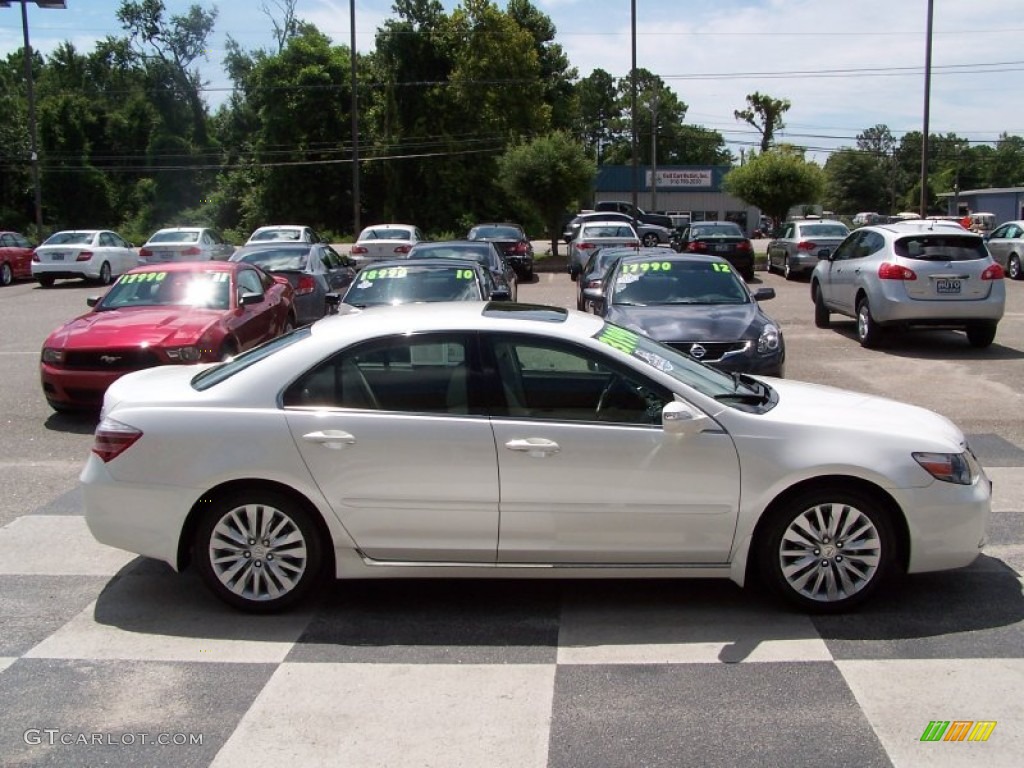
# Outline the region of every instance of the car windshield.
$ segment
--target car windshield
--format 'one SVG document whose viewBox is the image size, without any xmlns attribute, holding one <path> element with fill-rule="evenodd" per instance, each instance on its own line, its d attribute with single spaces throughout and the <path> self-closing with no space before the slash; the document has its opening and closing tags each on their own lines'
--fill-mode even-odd
<svg viewBox="0 0 1024 768">
<path fill-rule="evenodd" d="M 202 391 L 210 388 L 282 349 L 309 337 L 311 333 L 310 326 L 307 325 L 273 339 L 240 354 L 224 362 L 205 369 L 192 378 L 190 383 L 195 390 Z"/>
<path fill-rule="evenodd" d="M 697 362 L 686 355 L 647 337 L 610 323 L 606 323 L 593 338 L 630 356 L 692 388 L 705 395 L 727 403 L 735 397 L 741 403 L 748 399 L 768 402 L 771 391 L 769 387 L 755 379 L 728 374 Z"/>
<path fill-rule="evenodd" d="M 293 229 L 270 229 L 268 230 L 258 231 L 252 235 L 251 240 L 256 241 L 281 240 L 290 240 L 297 241 L 301 239 L 301 231 Z"/>
<path fill-rule="evenodd" d="M 267 271 L 278 271 L 305 270 L 307 261 L 308 249 L 302 248 L 289 248 L 287 249 L 270 249 L 254 251 L 243 255 L 238 260 L 247 263 L 257 265 Z"/>
<path fill-rule="evenodd" d="M 925 234 L 900 238 L 895 242 L 894 247 L 896 255 L 906 258 L 921 260 L 948 261 L 966 261 L 990 258 L 981 236 L 942 234 Z"/>
<path fill-rule="evenodd" d="M 474 269 L 449 266 L 412 265 L 400 267 L 368 268 L 359 273 L 358 280 L 351 285 L 345 295 L 345 303 L 359 307 L 420 302 L 453 301 L 477 301 L 482 299 Z"/>
<path fill-rule="evenodd" d="M 135 307 L 180 306 L 225 310 L 230 308 L 230 273 L 223 271 L 176 272 L 139 272 L 123 275 L 95 308 L 100 311 Z"/>
<path fill-rule="evenodd" d="M 639 306 L 713 304 L 745 304 L 751 300 L 748 290 L 741 284 L 728 264 L 720 262 L 697 262 L 644 260 L 628 262 L 619 266 L 612 289 L 611 300 L 612 305 Z"/>
<path fill-rule="evenodd" d="M 513 227 L 477 227 L 470 232 L 469 239 L 497 239 L 516 240 L 522 238 L 522 233 L 517 229 Z"/>
<path fill-rule="evenodd" d="M 44 242 L 43 245 L 87 245 L 91 243 L 95 234 L 87 232 L 58 232 L 53 235 Z"/>
<path fill-rule="evenodd" d="M 807 237 L 821 237 L 842 238 L 846 237 L 849 233 L 848 229 L 844 226 L 838 225 L 815 224 L 800 227 L 800 235 Z"/>
<path fill-rule="evenodd" d="M 376 240 L 380 239 L 409 241 L 412 236 L 410 230 L 399 228 L 369 228 L 360 233 L 359 240 Z"/>
<path fill-rule="evenodd" d="M 150 238 L 149 243 L 166 243 L 170 242 L 193 243 L 198 242 L 200 234 L 199 231 L 189 230 L 170 230 L 172 231 L 157 232 Z"/>
<path fill-rule="evenodd" d="M 738 225 L 729 223 L 723 223 L 708 226 L 692 225 L 690 234 L 691 238 L 707 238 L 744 237 L 743 233 L 740 229 Z"/>
</svg>

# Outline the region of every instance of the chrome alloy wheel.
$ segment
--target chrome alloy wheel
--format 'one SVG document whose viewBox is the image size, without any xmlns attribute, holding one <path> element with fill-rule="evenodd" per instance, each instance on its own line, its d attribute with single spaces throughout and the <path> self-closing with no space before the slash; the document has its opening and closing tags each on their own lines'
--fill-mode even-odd
<svg viewBox="0 0 1024 768">
<path fill-rule="evenodd" d="M 214 575 L 225 588 L 247 601 L 261 601 L 276 600 L 293 591 L 299 584 L 307 568 L 309 558 L 306 538 L 294 520 L 284 512 L 270 505 L 253 503 L 232 508 L 216 522 L 209 539 L 208 556 Z"/>
<path fill-rule="evenodd" d="M 827 603 L 845 599 L 857 593 L 873 581 L 880 566 L 882 555 L 882 537 L 870 518 L 854 506 L 843 503 L 819 503 L 807 509 L 792 520 L 783 533 L 779 549 L 779 563 L 782 575 L 791 589 L 810 600 Z"/>
</svg>

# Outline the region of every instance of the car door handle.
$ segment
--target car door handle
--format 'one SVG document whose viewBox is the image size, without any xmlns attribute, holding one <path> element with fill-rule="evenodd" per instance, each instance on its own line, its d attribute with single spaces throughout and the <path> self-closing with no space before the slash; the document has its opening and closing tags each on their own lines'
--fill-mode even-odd
<svg viewBox="0 0 1024 768">
<path fill-rule="evenodd" d="M 305 441 L 323 445 L 329 449 L 340 450 L 347 445 L 351 445 L 356 442 L 355 437 L 351 434 L 342 430 L 325 430 L 308 433 L 302 436 Z"/>
<path fill-rule="evenodd" d="M 542 438 L 527 438 L 525 439 L 514 439 L 505 443 L 505 447 L 512 451 L 528 453 L 531 457 L 538 458 L 543 458 L 560 452 L 560 447 L 556 442 Z"/>
</svg>

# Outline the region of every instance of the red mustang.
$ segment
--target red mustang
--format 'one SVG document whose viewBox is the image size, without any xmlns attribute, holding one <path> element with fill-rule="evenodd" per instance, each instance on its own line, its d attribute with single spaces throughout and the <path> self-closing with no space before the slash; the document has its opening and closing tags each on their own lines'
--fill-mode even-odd
<svg viewBox="0 0 1024 768">
<path fill-rule="evenodd" d="M 294 327 L 293 291 L 286 277 L 271 276 L 252 264 L 213 261 L 165 264 L 135 268 L 124 275 L 101 299 L 91 298 L 87 302 L 93 309 L 52 332 L 44 343 L 41 358 L 41 381 L 47 401 L 56 411 L 98 410 L 108 385 L 125 373 L 158 365 L 209 362 L 224 359 L 270 339 Z"/>
</svg>

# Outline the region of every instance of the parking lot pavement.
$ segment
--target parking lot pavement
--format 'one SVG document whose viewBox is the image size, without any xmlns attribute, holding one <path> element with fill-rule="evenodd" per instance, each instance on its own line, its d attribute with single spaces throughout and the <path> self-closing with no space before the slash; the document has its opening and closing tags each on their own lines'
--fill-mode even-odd
<svg viewBox="0 0 1024 768">
<path fill-rule="evenodd" d="M 11 417 L 24 453 L 9 430 L 3 437 L 9 467 L 18 468 L 19 505 L 7 504 L 0 531 L 0 763 L 4 766 L 307 766 L 739 766 L 1024 766 L 1024 441 L 1020 436 L 1020 397 L 1010 386 L 1020 367 L 1018 316 L 1006 324 L 987 358 L 950 333 L 863 351 L 845 328 L 821 330 L 811 327 L 805 286 L 768 278 L 781 294 L 773 306 L 788 336 L 792 377 L 840 380 L 865 391 L 903 391 L 903 400 L 937 402 L 965 431 L 994 482 L 994 508 L 985 555 L 965 570 L 904 578 L 856 614 L 813 618 L 781 608 L 756 592 L 718 581 L 395 581 L 338 583 L 300 612 L 260 618 L 232 612 L 207 594 L 193 573 L 173 574 L 166 566 L 99 545 L 88 534 L 72 472 L 76 457 L 89 449 L 88 421 L 53 420 L 27 390 L 0 396 L 29 404 Z M 571 286 L 564 275 L 538 276 L 521 299 L 566 303 Z M 921 741 L 932 722 L 949 723 L 945 733 L 961 733 L 960 723 L 974 723 L 987 741 Z M 33 366 L 38 354 L 6 349 L 8 367 Z M 22 486 L 34 469 L 41 492 Z"/>
</svg>

